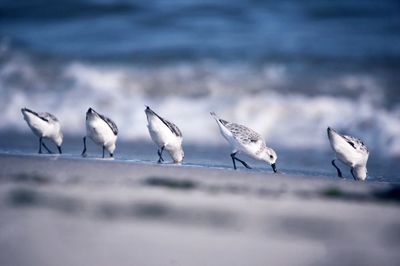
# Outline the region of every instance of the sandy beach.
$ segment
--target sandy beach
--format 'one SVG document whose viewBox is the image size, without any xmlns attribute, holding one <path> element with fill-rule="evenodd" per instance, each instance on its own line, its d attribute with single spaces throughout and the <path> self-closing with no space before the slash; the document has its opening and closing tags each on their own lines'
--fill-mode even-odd
<svg viewBox="0 0 400 266">
<path fill-rule="evenodd" d="M 2 153 L 0 157 L 0 196 L 1 200 L 0 243 L 0 260 L 3 265 L 214 265 L 397 265 L 400 260 L 398 249 L 400 242 L 399 188 L 389 183 L 377 182 L 362 183 L 337 179 L 251 172 L 196 166 L 160 165 L 153 163 L 116 160 L 86 159 L 49 155 L 13 155 Z"/>
</svg>

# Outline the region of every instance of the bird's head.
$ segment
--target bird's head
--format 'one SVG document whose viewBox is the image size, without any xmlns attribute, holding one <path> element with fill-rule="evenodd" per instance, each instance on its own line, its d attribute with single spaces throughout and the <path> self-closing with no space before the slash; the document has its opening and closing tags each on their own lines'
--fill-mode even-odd
<svg viewBox="0 0 400 266">
<path fill-rule="evenodd" d="M 184 158 L 184 152 L 182 148 L 172 151 L 170 151 L 171 156 L 174 162 L 175 163 L 179 164 L 182 163 L 182 162 Z"/>
<path fill-rule="evenodd" d="M 354 167 L 352 171 L 353 176 L 355 180 L 361 181 L 365 181 L 367 178 L 368 174 L 366 166 L 357 166 L 359 167 Z"/>
<path fill-rule="evenodd" d="M 276 152 L 271 148 L 266 148 L 265 151 L 264 157 L 264 161 L 266 161 L 272 168 L 275 173 L 277 172 L 276 164 L 277 156 Z"/>
</svg>

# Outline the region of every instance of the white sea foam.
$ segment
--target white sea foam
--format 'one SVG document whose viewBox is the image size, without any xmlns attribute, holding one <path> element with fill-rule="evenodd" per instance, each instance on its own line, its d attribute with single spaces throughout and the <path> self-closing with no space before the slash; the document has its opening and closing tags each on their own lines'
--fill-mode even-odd
<svg viewBox="0 0 400 266">
<path fill-rule="evenodd" d="M 329 149 L 325 130 L 329 126 L 363 139 L 371 149 L 385 154 L 400 155 L 400 107 L 394 108 L 390 111 L 383 107 L 378 82 L 372 78 L 363 76 L 347 76 L 335 81 L 329 80 L 321 86 L 321 92 L 341 85 L 342 92 L 348 90 L 352 96 L 355 90 L 359 97 L 353 98 L 345 95 L 335 96 L 330 93 L 304 93 L 305 89 L 297 91 L 282 91 L 291 74 L 281 65 L 269 65 L 254 73 L 249 68 L 232 65 L 224 67 L 213 63 L 151 67 L 112 65 L 96 65 L 87 63 L 75 62 L 54 66 L 50 64 L 38 68 L 31 58 L 14 56 L 0 67 L 0 109 L 2 116 L 0 123 L 0 130 L 14 129 L 24 131 L 28 131 L 19 111 L 24 106 L 40 111 L 48 111 L 53 113 L 61 120 L 63 131 L 68 134 L 84 135 L 85 129 L 85 113 L 88 107 L 92 107 L 115 120 L 120 130 L 120 139 L 149 139 L 143 105 L 149 105 L 156 111 L 177 124 L 182 130 L 185 142 L 217 144 L 223 143 L 215 124 L 209 115 L 209 111 L 216 111 L 222 118 L 247 125 L 265 136 L 267 142 L 279 147 Z"/>
</svg>

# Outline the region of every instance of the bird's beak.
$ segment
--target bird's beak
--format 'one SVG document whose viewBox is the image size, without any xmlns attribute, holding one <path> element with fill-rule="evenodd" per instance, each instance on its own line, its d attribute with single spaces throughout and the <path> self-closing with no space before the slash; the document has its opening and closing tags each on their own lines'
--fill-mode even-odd
<svg viewBox="0 0 400 266">
<path fill-rule="evenodd" d="M 271 165 L 271 166 L 275 174 L 277 171 L 276 164 L 274 163 L 272 164 Z"/>
<path fill-rule="evenodd" d="M 62 154 L 61 146 L 57 146 L 59 153 L 60 154 Z"/>
</svg>

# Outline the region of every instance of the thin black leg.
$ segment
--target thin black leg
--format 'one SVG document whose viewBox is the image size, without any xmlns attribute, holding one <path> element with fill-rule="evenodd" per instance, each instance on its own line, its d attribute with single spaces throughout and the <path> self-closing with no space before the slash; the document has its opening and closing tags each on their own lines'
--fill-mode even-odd
<svg viewBox="0 0 400 266">
<path fill-rule="evenodd" d="M 102 153 L 102 158 L 105 158 L 105 147 L 103 144 Z"/>
<path fill-rule="evenodd" d="M 236 157 L 234 158 L 241 163 L 242 163 L 242 165 L 246 167 L 248 169 L 252 169 L 247 163 L 240 159 Z"/>
<path fill-rule="evenodd" d="M 40 137 L 39 140 L 39 149 L 38 153 L 41 154 L 42 152 L 42 137 Z"/>
<path fill-rule="evenodd" d="M 237 169 L 235 159 L 235 154 L 237 153 L 232 153 L 231 156 L 233 164 L 235 171 Z"/>
<path fill-rule="evenodd" d="M 47 147 L 43 141 L 42 140 L 42 145 L 50 155 L 51 154 L 54 153 Z"/>
<path fill-rule="evenodd" d="M 61 146 L 57 146 L 59 153 L 60 154 L 62 154 L 62 151 Z"/>
<path fill-rule="evenodd" d="M 357 181 L 358 180 L 355 176 L 354 172 L 354 168 L 351 168 L 351 173 L 355 181 L 356 180 Z"/>
<path fill-rule="evenodd" d="M 233 154 L 232 152 L 231 157 L 233 161 L 235 171 L 237 169 L 236 167 L 235 160 L 239 161 L 240 163 L 248 169 L 252 169 L 251 168 L 247 163 L 240 159 L 236 157 L 236 154 L 237 152 L 234 153 Z"/>
<path fill-rule="evenodd" d="M 86 149 L 87 151 L 86 146 L 86 137 L 87 136 L 83 137 L 83 140 L 84 148 L 81 154 L 81 156 L 84 156 L 85 158 L 86 154 Z"/>
<path fill-rule="evenodd" d="M 113 158 L 113 153 L 110 153 L 110 157 Z"/>
<path fill-rule="evenodd" d="M 158 149 L 157 152 L 159 156 L 159 158 L 158 163 L 162 163 L 164 160 L 162 156 L 163 151 L 165 147 L 164 144 L 159 151 Z"/>
<path fill-rule="evenodd" d="M 337 171 L 338 177 L 343 178 L 341 171 L 336 165 L 335 162 L 335 160 L 332 160 L 331 164 L 335 167 Z"/>
</svg>

